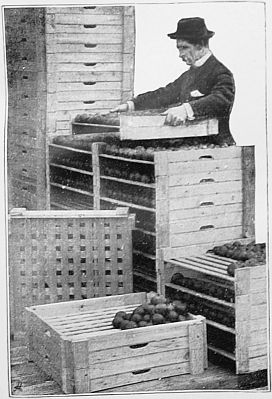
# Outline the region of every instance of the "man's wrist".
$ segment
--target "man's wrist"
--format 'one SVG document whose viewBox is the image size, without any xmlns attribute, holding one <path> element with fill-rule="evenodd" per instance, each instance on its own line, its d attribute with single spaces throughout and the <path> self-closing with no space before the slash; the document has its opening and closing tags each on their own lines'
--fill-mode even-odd
<svg viewBox="0 0 272 399">
<path fill-rule="evenodd" d="M 134 111 L 135 110 L 135 106 L 133 101 L 129 100 L 128 102 L 127 100 L 128 110 L 129 111 Z"/>
<path fill-rule="evenodd" d="M 187 119 L 189 120 L 193 120 L 195 119 L 194 114 L 194 112 L 190 104 L 189 103 L 185 103 L 182 105 L 184 105 L 187 115 Z"/>
</svg>

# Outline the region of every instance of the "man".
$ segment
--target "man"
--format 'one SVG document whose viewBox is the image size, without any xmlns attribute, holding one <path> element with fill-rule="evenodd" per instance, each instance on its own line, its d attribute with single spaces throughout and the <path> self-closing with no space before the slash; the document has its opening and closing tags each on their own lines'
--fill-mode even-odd
<svg viewBox="0 0 272 399">
<path fill-rule="evenodd" d="M 234 99 L 235 87 L 232 73 L 220 62 L 216 59 L 209 48 L 209 40 L 215 33 L 207 29 L 204 19 L 196 17 L 194 18 L 186 18 L 179 20 L 176 32 L 168 34 L 171 39 L 175 39 L 180 58 L 187 64 L 190 68 L 177 79 L 165 87 L 139 95 L 126 103 L 118 106 L 111 112 L 123 112 L 136 110 L 169 108 L 163 113 L 166 115 L 165 124 L 176 126 L 187 120 L 191 120 L 199 118 L 218 118 L 219 122 L 219 134 L 213 138 L 213 142 L 220 144 L 225 143 L 230 145 L 235 143 L 229 129 L 229 118 Z"/>
</svg>

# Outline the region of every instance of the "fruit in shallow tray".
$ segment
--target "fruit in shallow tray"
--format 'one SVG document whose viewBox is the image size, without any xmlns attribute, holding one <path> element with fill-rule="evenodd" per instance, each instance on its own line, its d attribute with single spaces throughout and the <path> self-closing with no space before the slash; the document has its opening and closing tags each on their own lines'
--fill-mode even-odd
<svg viewBox="0 0 272 399">
<path fill-rule="evenodd" d="M 129 322 L 129 320 L 123 319 L 122 320 L 120 324 L 120 329 L 122 330 L 126 329 L 126 327 Z"/>
<path fill-rule="evenodd" d="M 174 284 L 179 285 L 183 285 L 184 279 L 184 277 L 182 273 L 176 273 L 172 276 L 171 281 L 171 283 Z"/>
<path fill-rule="evenodd" d="M 174 302 L 173 300 L 173 304 L 175 311 L 179 314 L 186 315 L 188 312 L 188 307 L 187 303 L 179 301 L 180 300 L 175 300 Z"/>
<path fill-rule="evenodd" d="M 130 320 L 136 322 L 134 323 L 138 323 L 142 320 L 142 316 L 141 315 L 137 313 L 133 313 L 130 319 Z"/>
<path fill-rule="evenodd" d="M 158 313 L 155 313 L 152 317 L 152 323 L 155 325 L 160 324 L 164 324 L 165 322 L 165 318 L 163 317 L 164 316 Z"/>
<path fill-rule="evenodd" d="M 138 323 L 138 327 L 144 327 L 148 326 L 148 325 L 153 325 L 151 323 L 149 324 L 148 323 L 147 321 L 143 320 Z"/>
<path fill-rule="evenodd" d="M 141 180 L 142 183 L 147 184 L 151 181 L 150 180 L 148 176 L 144 174 L 145 175 L 142 175 L 140 180 Z"/>
<path fill-rule="evenodd" d="M 115 316 L 112 322 L 113 326 L 116 328 L 120 328 L 123 320 L 125 320 L 121 317 Z"/>
<path fill-rule="evenodd" d="M 179 314 L 175 311 L 173 310 L 174 311 L 170 311 L 168 314 L 168 320 L 172 322 L 178 321 Z"/>
<path fill-rule="evenodd" d="M 129 321 L 125 326 L 124 329 L 130 329 L 139 327 L 136 325 L 138 324 L 133 321 Z"/>
<path fill-rule="evenodd" d="M 243 263 L 239 262 L 234 262 L 236 263 L 232 263 L 228 265 L 227 272 L 230 276 L 234 277 L 235 273 L 235 270 L 239 268 L 241 268 L 245 266 Z"/>
<path fill-rule="evenodd" d="M 144 315 L 145 314 L 145 310 L 143 306 L 144 305 L 140 305 L 133 311 L 133 315 L 134 314 Z"/>
<path fill-rule="evenodd" d="M 164 304 L 166 303 L 166 299 L 163 295 L 157 294 L 156 295 L 152 297 L 150 301 L 151 303 L 151 304 L 155 305 L 160 304 Z"/>
<path fill-rule="evenodd" d="M 146 313 L 150 314 L 151 315 L 155 313 L 155 305 L 151 304 L 147 304 L 146 308 L 145 309 Z"/>
<path fill-rule="evenodd" d="M 151 315 L 147 313 L 143 316 L 142 320 L 146 322 L 150 322 L 151 320 Z"/>
<path fill-rule="evenodd" d="M 166 315 L 167 311 L 167 307 L 166 303 L 160 303 L 156 305 L 155 306 L 155 313 L 158 313 L 164 316 Z"/>
<path fill-rule="evenodd" d="M 117 317 L 126 318 L 127 314 L 125 311 L 120 311 L 116 313 L 115 317 Z"/>
</svg>

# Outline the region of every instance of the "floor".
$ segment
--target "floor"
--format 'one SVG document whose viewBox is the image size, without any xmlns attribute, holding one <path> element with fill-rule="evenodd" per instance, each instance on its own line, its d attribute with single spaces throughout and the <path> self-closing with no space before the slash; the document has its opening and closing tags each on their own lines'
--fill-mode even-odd
<svg viewBox="0 0 272 399">
<path fill-rule="evenodd" d="M 267 379 L 267 371 L 264 370 L 248 375 L 237 376 L 231 366 L 227 364 L 222 360 L 214 358 L 211 353 L 210 359 L 212 359 L 207 370 L 202 375 L 187 375 L 170 377 L 107 390 L 100 393 L 123 392 L 133 392 L 162 391 L 204 390 L 255 390 L 268 392 Z M 33 363 L 27 361 L 27 348 L 22 340 L 11 341 L 11 346 L 10 350 L 11 356 L 11 394 L 15 396 L 42 395 L 59 395 L 63 394 L 62 390 L 53 380 L 49 378 Z"/>
</svg>

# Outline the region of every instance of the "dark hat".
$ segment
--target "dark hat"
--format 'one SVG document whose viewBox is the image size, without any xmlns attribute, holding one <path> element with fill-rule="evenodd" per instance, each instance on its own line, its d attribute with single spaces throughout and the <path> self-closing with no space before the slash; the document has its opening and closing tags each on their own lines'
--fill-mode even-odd
<svg viewBox="0 0 272 399">
<path fill-rule="evenodd" d="M 195 17 L 193 18 L 184 18 L 179 20 L 177 25 L 177 29 L 176 32 L 168 34 L 168 36 L 172 39 L 182 39 L 186 40 L 193 39 L 206 39 L 210 38 L 214 35 L 214 31 L 209 31 L 206 26 L 203 18 Z"/>
</svg>

